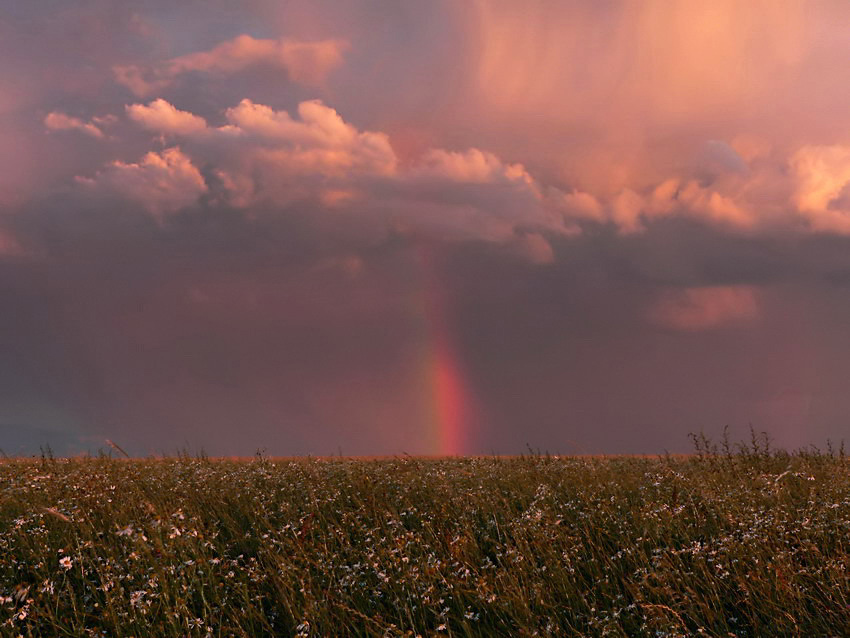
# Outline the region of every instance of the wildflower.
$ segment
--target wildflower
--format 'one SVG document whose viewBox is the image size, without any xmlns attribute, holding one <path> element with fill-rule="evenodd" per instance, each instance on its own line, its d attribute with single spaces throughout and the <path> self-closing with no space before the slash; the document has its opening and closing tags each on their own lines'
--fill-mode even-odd
<svg viewBox="0 0 850 638">
<path fill-rule="evenodd" d="M 72 567 L 72 560 L 70 557 L 66 556 L 59 560 L 59 565 L 67 571 L 68 570 Z"/>
</svg>

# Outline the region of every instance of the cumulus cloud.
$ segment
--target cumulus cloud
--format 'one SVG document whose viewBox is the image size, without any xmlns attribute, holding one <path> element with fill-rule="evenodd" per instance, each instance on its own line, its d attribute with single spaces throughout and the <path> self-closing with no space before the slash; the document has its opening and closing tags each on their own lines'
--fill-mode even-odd
<svg viewBox="0 0 850 638">
<path fill-rule="evenodd" d="M 76 130 L 95 138 L 103 138 L 103 131 L 98 127 L 94 121 L 86 122 L 80 119 L 60 112 L 55 111 L 50 113 L 44 118 L 44 123 L 47 128 L 52 131 L 65 130 Z"/>
<path fill-rule="evenodd" d="M 679 331 L 692 332 L 710 330 L 752 322 L 759 317 L 760 311 L 758 294 L 753 286 L 715 286 L 693 287 L 680 290 L 667 291 L 661 294 L 648 311 L 648 319 L 659 326 Z"/>
<path fill-rule="evenodd" d="M 299 119 L 294 119 L 285 111 L 277 111 L 246 99 L 237 106 L 226 111 L 226 118 L 231 124 L 218 130 L 236 145 L 254 149 L 254 160 L 259 160 L 260 168 L 269 166 L 286 174 L 305 175 L 313 174 L 325 177 L 347 177 L 365 174 L 374 175 L 390 175 L 395 172 L 397 160 L 386 134 L 378 132 L 360 131 L 344 121 L 334 109 L 317 100 L 301 102 L 298 107 Z"/>
<path fill-rule="evenodd" d="M 550 263 L 555 256 L 542 232 L 565 234 L 573 232 L 559 212 L 551 210 L 536 181 L 521 164 L 505 162 L 495 155 L 476 148 L 457 151 L 431 147 L 409 161 L 400 162 L 386 133 L 359 129 L 345 120 L 335 109 L 316 99 L 299 103 L 296 115 L 245 99 L 224 112 L 226 124 L 213 128 L 200 116 L 180 110 L 161 98 L 146 104 L 134 104 L 126 107 L 128 118 L 157 133 L 180 135 L 185 143 L 162 153 L 149 153 L 137 164 L 114 162 L 93 178 L 81 181 L 136 199 L 157 215 L 194 203 L 207 187 L 196 166 L 208 166 L 217 183 L 212 197 L 224 198 L 229 205 L 254 211 L 283 207 L 299 202 L 310 205 L 303 210 L 350 211 L 363 227 L 376 226 L 409 232 L 423 232 L 449 238 L 509 242 L 535 263 Z"/>
<path fill-rule="evenodd" d="M 456 152 L 439 149 L 430 149 L 417 161 L 414 171 L 415 175 L 465 183 L 492 183 L 498 181 L 515 181 L 529 184 L 533 183 L 532 178 L 521 164 L 506 164 L 494 154 L 472 148 L 462 152 Z"/>
<path fill-rule="evenodd" d="M 617 225 L 621 232 L 626 233 L 636 232 L 643 229 L 643 225 L 641 220 L 641 216 L 644 211 L 644 200 L 640 195 L 630 188 L 625 188 L 615 196 L 610 206 L 610 216 L 612 221 Z"/>
<path fill-rule="evenodd" d="M 373 191 L 375 180 L 388 179 L 396 173 L 397 159 L 385 133 L 358 130 L 344 121 L 336 111 L 319 101 L 304 101 L 298 107 L 297 116 L 243 99 L 239 104 L 224 113 L 228 124 L 214 130 L 209 144 L 198 152 L 205 153 L 205 161 L 213 165 L 231 205 L 244 208 L 261 205 L 284 206 L 300 201 L 326 208 L 343 208 L 359 200 L 363 192 Z"/>
<path fill-rule="evenodd" d="M 519 254 L 533 263 L 542 265 L 547 264 L 552 264 L 555 260 L 555 253 L 550 243 L 544 236 L 539 233 L 527 233 L 520 236 L 516 241 L 516 246 Z"/>
<path fill-rule="evenodd" d="M 737 233 L 770 228 L 779 223 L 774 210 L 793 207 L 814 230 L 850 233 L 848 186 L 850 179 L 850 146 L 803 146 L 788 161 L 796 188 L 791 196 L 783 186 L 782 156 L 760 150 L 753 155 L 753 144 L 737 138 L 734 144 L 711 139 L 700 147 L 691 166 L 683 165 L 677 174 L 639 188 L 626 187 L 609 193 L 543 186 L 521 163 L 506 161 L 494 153 L 476 148 L 457 150 L 431 147 L 401 162 L 385 132 L 359 129 L 319 99 L 300 102 L 294 114 L 246 99 L 224 111 L 225 124 L 214 128 L 202 117 L 159 98 L 147 103 L 126 106 L 127 118 L 152 132 L 183 137 L 179 158 L 192 169 L 180 170 L 176 155 L 166 162 L 166 153 L 149 155 L 138 164 L 115 163 L 94 181 L 115 181 L 111 174 L 155 175 L 169 185 L 177 174 L 189 187 L 183 198 L 167 187 L 157 188 L 158 197 L 133 195 L 158 214 L 194 202 L 203 182 L 195 166 L 209 166 L 218 180 L 218 193 L 235 207 L 284 206 L 303 200 L 325 210 L 360 209 L 364 225 L 380 219 L 398 229 L 422 229 L 451 236 L 509 242 L 527 236 L 518 243 L 533 260 L 546 261 L 549 254 L 535 235 L 541 232 L 572 235 L 593 224 L 612 224 L 621 234 L 640 233 L 657 220 L 676 215 Z M 738 146 L 751 160 L 752 168 L 734 148 Z M 793 223 L 793 218 L 786 215 L 783 223 Z M 65 121 L 54 118 L 53 126 Z"/>
<path fill-rule="evenodd" d="M 588 221 L 605 222 L 605 216 L 602 205 L 597 198 L 589 193 L 580 191 L 574 189 L 570 192 L 564 192 L 556 189 L 552 189 L 551 196 L 554 205 L 560 209 L 568 218 Z"/>
<path fill-rule="evenodd" d="M 683 180 L 671 179 L 664 182 L 654 189 L 650 199 L 649 210 L 651 215 L 667 215 L 677 212 L 697 218 L 722 227 L 737 229 L 746 229 L 752 227 L 755 222 L 753 214 L 746 208 L 746 204 L 737 202 L 734 197 L 721 194 L 716 190 L 703 186 L 695 179 Z"/>
<path fill-rule="evenodd" d="M 841 145 L 829 146 L 805 146 L 799 149 L 789 161 L 796 180 L 796 188 L 793 196 L 797 209 L 808 222 L 813 230 L 833 232 L 841 234 L 850 234 L 850 156 L 850 147 Z"/>
<path fill-rule="evenodd" d="M 460 150 L 429 148 L 400 162 L 386 133 L 359 129 L 319 99 L 300 102 L 294 115 L 247 99 L 224 111 L 225 125 L 212 128 L 203 118 L 159 98 L 147 103 L 126 106 L 127 117 L 150 131 L 184 137 L 181 155 L 191 166 L 210 166 L 219 184 L 218 192 L 233 207 L 286 206 L 302 200 L 325 210 L 359 209 L 364 225 L 380 219 L 397 229 L 423 230 L 449 236 L 514 242 L 535 261 L 551 260 L 539 232 L 573 235 L 589 224 L 611 224 L 624 234 L 643 232 L 656 219 L 683 215 L 726 230 L 749 231 L 763 222 L 755 212 L 760 206 L 762 172 L 750 170 L 730 144 L 710 140 L 697 155 L 696 174 L 675 176 L 639 189 L 623 188 L 610 194 L 545 187 L 520 163 L 505 161 L 494 153 L 475 148 Z M 806 176 L 814 170 L 802 158 L 809 157 L 801 151 L 794 161 L 803 186 L 820 193 Z M 150 171 L 165 155 L 155 155 L 137 165 L 114 164 L 112 170 L 144 166 Z M 165 195 L 150 210 L 174 209 Z M 809 196 L 803 208 L 824 207 L 824 203 Z M 839 170 L 833 199 L 847 179 Z M 196 186 L 204 181 L 189 172 L 182 177 Z M 190 197 L 180 199 L 180 206 L 195 200 L 197 189 L 189 188 Z M 835 157 L 829 167 L 835 173 Z"/>
<path fill-rule="evenodd" d="M 190 72 L 213 73 L 222 75 L 235 73 L 251 67 L 266 66 L 284 70 L 292 81 L 309 86 L 321 86 L 329 73 L 341 64 L 346 44 L 339 40 L 304 41 L 289 39 L 256 39 L 246 33 L 206 51 L 197 52 L 177 57 L 160 64 L 147 67 L 132 65 L 114 67 L 115 79 L 141 98 L 170 85 L 177 77 Z"/>
<path fill-rule="evenodd" d="M 796 0 L 778 6 L 765 0 L 747 6 L 728 0 L 701 5 L 653 0 L 637 5 L 618 1 L 594 10 L 574 3 L 535 2 L 521 10 L 502 3 L 482 3 L 469 10 L 445 6 L 409 9 L 385 18 L 392 27 L 375 33 L 373 12 L 358 3 L 340 11 L 328 3 L 260 11 L 270 30 L 284 25 L 288 37 L 259 38 L 246 33 L 252 20 L 224 27 L 196 14 L 179 29 L 157 29 L 151 12 L 140 11 L 115 54 L 118 67 L 106 53 L 88 77 L 110 72 L 145 101 L 125 107 L 128 119 L 157 134 L 190 137 L 208 135 L 235 157 L 221 161 L 180 139 L 181 148 L 198 166 L 214 165 L 232 203 L 244 207 L 277 189 L 274 201 L 295 201 L 309 193 L 327 208 L 344 209 L 377 195 L 375 184 L 364 184 L 366 176 L 381 177 L 435 202 L 435 185 L 452 182 L 445 199 L 484 205 L 476 186 L 496 186 L 526 198 L 516 210 L 529 209 L 550 227 L 574 234 L 591 225 L 608 223 L 624 234 L 643 232 L 659 219 L 680 216 L 738 233 L 780 226 L 843 234 L 848 232 L 841 153 L 848 143 L 838 109 L 848 85 L 842 69 L 828 63 L 847 46 L 840 28 L 849 14 L 835 5 L 806 11 Z M 370 131 L 358 130 L 323 103 L 306 102 L 291 116 L 271 100 L 290 99 L 269 89 L 260 67 L 304 85 L 326 87 L 340 111 L 366 119 Z M 187 103 L 176 84 L 189 73 L 195 81 L 223 80 L 203 89 L 205 106 L 229 106 L 245 94 L 254 98 L 227 111 L 229 128 L 216 129 L 200 116 L 166 102 L 155 92 L 172 88 L 165 97 L 184 108 Z M 106 131 L 102 122 L 54 112 L 44 122 L 50 130 L 74 130 L 97 138 Z M 175 57 L 145 57 L 135 38 L 140 20 L 147 25 L 143 38 L 161 51 L 182 50 L 201 40 L 218 44 Z M 426 28 L 436 17 L 453 25 L 450 37 L 437 38 Z M 121 87 L 102 85 L 102 102 L 128 102 Z M 406 136 L 419 140 L 400 156 L 385 142 Z M 399 48 L 395 36 L 404 27 L 417 46 Z M 349 40 L 357 45 L 342 74 L 332 73 L 342 65 Z M 457 66 L 443 75 L 429 72 L 447 59 Z M 485 204 L 501 215 L 508 205 Z M 436 78 L 432 86 L 422 87 L 421 77 Z M 222 142 L 228 131 L 240 141 Z M 249 70 L 255 73 L 238 78 L 231 75 Z"/>
<path fill-rule="evenodd" d="M 127 105 L 127 118 L 152 132 L 183 137 L 181 156 L 193 166 L 210 166 L 228 203 L 241 209 L 266 204 L 285 206 L 298 201 L 309 201 L 323 209 L 370 208 L 370 220 L 391 218 L 395 229 L 423 228 L 451 235 L 505 241 L 540 231 L 572 236 L 591 224 L 610 224 L 623 234 L 644 232 L 654 221 L 673 216 L 687 217 L 715 227 L 742 233 L 777 225 L 776 209 L 794 207 L 814 230 L 850 233 L 850 201 L 846 193 L 850 177 L 850 147 L 802 146 L 789 160 L 796 187 L 792 198 L 781 186 L 784 176 L 780 156 L 755 155 L 753 171 L 729 143 L 709 140 L 696 155 L 696 163 L 659 182 L 638 189 L 628 187 L 609 193 L 543 186 L 521 163 L 505 161 L 494 153 L 475 148 L 456 150 L 429 148 L 401 162 L 386 132 L 359 129 L 319 99 L 300 102 L 294 114 L 246 99 L 224 111 L 225 124 L 214 128 L 202 117 L 159 98 L 148 103 Z M 145 159 L 139 165 L 115 163 L 114 167 L 145 166 L 150 170 L 165 156 L 153 154 L 156 160 Z M 160 203 L 148 208 L 160 211 L 174 206 Z M 544 255 L 543 249 L 526 254 Z M 189 182 L 200 183 L 192 173 Z M 794 223 L 788 215 L 783 222 Z"/>
<path fill-rule="evenodd" d="M 750 230 L 769 220 L 759 218 L 753 209 L 764 202 L 751 194 L 761 175 L 750 181 L 749 176 L 742 176 L 727 193 L 722 191 L 726 183 L 711 181 L 707 184 L 694 177 L 670 177 L 640 192 L 630 188 L 625 188 L 607 197 L 598 196 L 574 189 L 567 193 L 555 188 L 549 190 L 547 199 L 549 204 L 563 215 L 567 223 L 574 224 L 578 232 L 585 224 L 612 224 L 622 235 L 644 232 L 653 221 L 672 216 L 688 217 L 708 225 L 737 232 Z"/>
<path fill-rule="evenodd" d="M 163 99 L 159 98 L 146 105 L 140 104 L 127 105 L 126 112 L 129 118 L 147 129 L 160 133 L 178 135 L 190 135 L 199 133 L 207 129 L 207 124 L 205 119 L 189 112 L 180 110 Z"/>
<path fill-rule="evenodd" d="M 137 163 L 113 162 L 92 178 L 76 178 L 84 185 L 95 190 L 119 194 L 141 204 L 152 214 L 159 217 L 195 203 L 200 195 L 208 191 L 203 177 L 187 156 L 177 147 L 172 147 L 159 153 L 149 152 Z"/>
</svg>

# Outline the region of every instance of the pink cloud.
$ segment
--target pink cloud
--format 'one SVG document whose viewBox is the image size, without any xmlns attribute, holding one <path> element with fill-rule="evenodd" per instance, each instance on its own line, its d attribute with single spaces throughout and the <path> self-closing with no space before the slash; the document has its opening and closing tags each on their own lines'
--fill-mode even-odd
<svg viewBox="0 0 850 638">
<path fill-rule="evenodd" d="M 738 178 L 734 192 L 724 193 L 719 190 L 721 183 L 704 186 L 698 180 L 672 177 L 641 193 L 627 187 L 606 199 L 598 198 L 592 194 L 575 190 L 568 194 L 552 188 L 549 193 L 549 203 L 564 215 L 568 223 L 583 224 L 589 223 L 612 224 L 623 234 L 643 232 L 653 220 L 671 216 L 689 217 L 710 225 L 738 232 L 754 229 L 760 224 L 767 225 L 768 218 L 761 219 L 753 211 L 759 204 L 757 189 L 752 188 L 762 177 L 758 175 L 751 180 L 749 176 Z"/>
<path fill-rule="evenodd" d="M 149 152 L 137 163 L 113 162 L 91 178 L 77 177 L 78 181 L 95 190 L 117 193 L 140 203 L 152 214 L 158 217 L 195 203 L 200 195 L 207 191 L 207 187 L 201 174 L 188 157 L 177 147 L 172 147 L 159 153 Z"/>
<path fill-rule="evenodd" d="M 610 218 L 618 227 L 621 232 L 626 233 L 631 233 L 643 230 L 644 226 L 641 220 L 641 215 L 644 211 L 644 200 L 640 195 L 631 189 L 627 188 L 618 193 L 611 203 L 610 208 Z"/>
<path fill-rule="evenodd" d="M 336 110 L 317 100 L 300 102 L 296 115 L 245 99 L 225 112 L 226 125 L 215 128 L 208 127 L 204 119 L 159 99 L 147 105 L 130 105 L 127 116 L 153 131 L 183 133 L 186 143 L 180 153 L 181 162 L 151 153 L 140 164 L 115 163 L 94 180 L 113 183 L 113 189 L 150 202 L 149 181 L 174 182 L 177 164 L 188 163 L 192 167 L 179 173 L 188 186 L 186 196 L 179 196 L 168 186 L 157 189 L 161 196 L 148 205 L 160 211 L 193 202 L 201 182 L 194 165 L 211 165 L 230 205 L 245 208 L 283 206 L 299 201 L 310 202 L 312 210 L 340 211 L 357 210 L 362 226 L 399 228 L 457 238 L 476 238 L 516 244 L 530 260 L 545 264 L 553 259 L 551 247 L 540 231 L 572 234 L 559 213 L 549 209 L 537 183 L 521 164 L 505 162 L 493 154 L 474 148 L 457 152 L 432 147 L 406 163 L 400 163 L 385 132 L 361 130 L 344 120 Z"/>
<path fill-rule="evenodd" d="M 427 229 L 431 232 L 499 241 L 516 241 L 533 260 L 549 260 L 540 232 L 570 235 L 580 232 L 585 224 L 612 224 L 623 233 L 642 232 L 655 219 L 679 214 L 734 231 L 750 231 L 764 222 L 755 214 L 764 191 L 764 170 L 719 171 L 708 183 L 689 177 L 671 177 L 642 189 L 623 188 L 610 194 L 542 187 L 521 163 L 506 162 L 494 153 L 475 148 L 460 150 L 429 148 L 400 163 L 386 132 L 363 130 L 344 120 L 337 110 L 316 99 L 299 103 L 296 115 L 245 99 L 225 111 L 226 125 L 211 128 L 203 117 L 177 108 L 161 98 L 148 103 L 127 106 L 128 118 L 153 131 L 184 136 L 186 143 L 180 155 L 191 165 L 212 165 L 231 205 L 245 208 L 263 204 L 283 205 L 308 200 L 326 210 L 373 209 L 363 217 L 388 220 L 398 227 Z M 154 155 L 138 164 L 115 163 L 111 170 L 149 175 L 162 163 L 164 155 Z M 172 208 L 170 198 L 183 204 L 197 197 L 180 198 L 172 193 L 153 208 Z M 193 173 L 182 175 L 192 185 L 203 181 Z M 728 155 L 736 153 L 721 142 L 713 142 Z"/>
<path fill-rule="evenodd" d="M 309 42 L 284 39 L 278 40 L 256 39 L 248 35 L 241 35 L 231 40 L 223 43 L 208 51 L 195 53 L 172 59 L 168 64 L 170 74 L 175 75 L 189 71 L 198 71 L 232 73 L 254 65 L 267 64 L 285 69 L 294 81 L 309 85 L 315 85 L 324 81 L 325 76 L 342 62 L 342 53 L 346 46 L 342 41 L 328 40 Z"/>
<path fill-rule="evenodd" d="M 340 65 L 346 45 L 343 41 L 335 40 L 303 41 L 288 39 L 257 39 L 245 34 L 222 43 L 211 49 L 174 58 L 164 63 L 147 68 L 134 65 L 117 66 L 113 69 L 117 81 L 126 86 L 138 96 L 146 96 L 168 86 L 180 75 L 190 72 L 214 73 L 223 75 L 235 73 L 251 67 L 264 65 L 285 70 L 292 81 L 309 86 L 321 86 L 330 72 Z"/>
<path fill-rule="evenodd" d="M 275 111 L 267 106 L 253 103 L 249 100 L 242 100 L 239 105 L 226 111 L 226 118 L 232 125 L 218 130 L 224 134 L 249 135 L 247 143 L 256 142 L 269 151 L 258 151 L 265 159 L 290 172 L 338 175 L 346 171 L 379 175 L 390 175 L 395 171 L 397 160 L 387 135 L 379 132 L 360 131 L 344 121 L 338 113 L 318 100 L 301 102 L 298 107 L 299 119 L 294 119 L 285 111 Z"/>
<path fill-rule="evenodd" d="M 230 204 L 247 206 L 264 201 L 280 205 L 299 200 L 314 200 L 329 208 L 343 207 L 359 198 L 359 184 L 365 180 L 389 178 L 396 173 L 397 159 L 386 135 L 380 132 L 360 131 L 344 121 L 335 110 L 318 101 L 303 101 L 298 108 L 298 119 L 283 111 L 276 111 L 267 106 L 244 100 L 224 113 L 229 125 L 215 129 L 214 147 L 216 151 L 206 159 L 218 165 L 219 175 L 230 196 Z"/>
<path fill-rule="evenodd" d="M 795 204 L 815 229 L 844 232 L 843 190 L 850 179 L 850 152 L 841 147 L 802 147 L 790 160 L 798 185 L 792 204 L 782 184 L 781 156 L 752 156 L 752 169 L 730 146 L 716 140 L 711 148 L 723 150 L 723 160 L 735 159 L 734 170 L 715 170 L 712 177 L 690 177 L 686 166 L 678 174 L 638 189 L 627 187 L 610 193 L 545 187 L 520 163 L 505 161 L 496 154 L 476 148 L 457 150 L 430 147 L 401 163 L 385 132 L 359 129 L 319 99 L 301 102 L 294 114 L 246 99 L 225 110 L 226 125 L 210 128 L 205 119 L 159 98 L 148 103 L 126 106 L 127 118 L 156 133 L 178 135 L 186 139 L 182 154 L 193 165 L 211 165 L 218 176 L 231 205 L 246 208 L 262 203 L 284 205 L 307 199 L 326 209 L 346 210 L 352 207 L 373 206 L 372 218 L 392 218 L 394 223 L 406 227 L 427 227 L 433 231 L 475 236 L 470 226 L 480 225 L 478 236 L 500 241 L 542 231 L 565 235 L 580 233 L 587 224 L 611 224 L 624 234 L 642 232 L 656 219 L 674 216 L 687 217 L 734 232 L 751 232 L 794 223 L 791 215 L 780 216 L 775 212 Z M 150 170 L 154 164 L 141 162 Z"/>
<path fill-rule="evenodd" d="M 536 3 L 529 9 L 487 2 L 470 9 L 434 8 L 461 37 L 440 43 L 417 31 L 423 46 L 401 50 L 394 39 L 372 31 L 372 13 L 358 7 L 329 11 L 323 3 L 265 14 L 269 28 L 292 34 L 286 38 L 259 38 L 243 34 L 210 47 L 168 59 L 140 59 L 114 70 L 117 78 L 139 95 L 151 95 L 193 73 L 195 81 L 223 81 L 203 92 L 208 101 L 222 95 L 269 95 L 257 82 L 285 76 L 301 84 L 326 87 L 339 111 L 319 101 L 302 102 L 293 113 L 247 100 L 224 112 L 229 126 L 214 128 L 199 116 L 159 99 L 126 107 L 127 118 L 156 133 L 182 136 L 181 147 L 196 165 L 213 164 L 234 204 L 247 207 L 265 195 L 277 203 L 312 197 L 328 208 L 343 209 L 369 202 L 379 185 L 435 201 L 438 185 L 455 204 L 463 189 L 472 198 L 475 185 L 501 185 L 533 202 L 531 217 L 560 232 L 576 233 L 595 224 L 611 225 L 624 234 L 642 232 L 658 220 L 679 215 L 731 232 L 769 232 L 775 228 L 850 233 L 850 199 L 845 195 L 848 135 L 841 131 L 845 70 L 828 63 L 848 46 L 839 27 L 850 13 L 834 8 L 806 11 L 797 3 L 753 7 L 729 0 L 703 6 L 650 0 L 641 4 L 617 3 L 594 10 L 575 3 Z M 101 122 L 55 112 L 44 120 L 50 130 L 75 130 L 97 138 L 107 130 Z M 168 41 L 172 31 L 144 35 L 166 51 L 211 33 L 199 15 L 200 30 L 181 42 Z M 433 59 L 450 60 L 458 67 L 447 74 L 434 73 Z M 231 74 L 262 67 L 273 73 L 242 77 L 231 87 Z M 203 132 L 206 144 L 234 154 L 220 159 L 195 141 Z M 353 112 L 370 124 L 361 130 L 339 115 Z M 357 44 L 357 54 L 339 75 L 349 41 Z M 503 219 L 508 206 L 487 203 Z M 518 210 L 515 227 L 529 219 Z M 422 87 L 421 77 L 431 78 L 433 86 Z M 21 97 L 1 97 L 2 106 Z M 381 101 L 369 99 L 384 87 Z"/>
<path fill-rule="evenodd" d="M 129 118 L 147 129 L 160 133 L 178 135 L 190 135 L 199 133 L 206 130 L 207 124 L 204 118 L 186 111 L 179 110 L 162 98 L 152 101 L 148 105 L 138 104 L 128 105 L 125 110 Z"/>
<path fill-rule="evenodd" d="M 515 243 L 518 253 L 533 263 L 541 265 L 550 264 L 555 261 L 555 255 L 552 246 L 544 236 L 539 233 L 527 233 L 518 237 Z"/>
<path fill-rule="evenodd" d="M 59 112 L 51 112 L 44 118 L 44 123 L 47 128 L 52 131 L 65 130 L 78 130 L 89 136 L 97 138 L 103 138 L 103 131 L 93 122 L 86 122 L 78 118 Z"/>
<path fill-rule="evenodd" d="M 840 234 L 850 234 L 850 146 L 834 145 L 830 146 L 803 146 L 790 158 L 790 165 L 796 180 L 796 187 L 793 197 L 797 209 L 813 230 L 832 232 Z"/>
<path fill-rule="evenodd" d="M 648 212 L 650 216 L 663 216 L 677 213 L 697 218 L 718 226 L 740 230 L 751 228 L 757 221 L 753 213 L 748 210 L 749 202 L 737 201 L 734 196 L 722 194 L 716 190 L 703 186 L 696 179 L 682 180 L 671 178 L 654 189 L 648 204 Z"/>
<path fill-rule="evenodd" d="M 690 332 L 709 330 L 751 322 L 758 318 L 760 313 L 759 297 L 754 286 L 717 286 L 697 287 L 668 291 L 655 301 L 648 311 L 649 320 L 658 325 L 675 330 Z"/>
<path fill-rule="evenodd" d="M 568 218 L 600 222 L 605 221 L 603 209 L 598 199 L 589 193 L 580 191 L 574 189 L 570 192 L 566 193 L 559 191 L 552 191 L 553 202 Z"/>
<path fill-rule="evenodd" d="M 419 176 L 433 177 L 456 182 L 473 183 L 488 183 L 501 180 L 520 181 L 530 184 L 534 181 L 521 164 L 505 164 L 494 154 L 482 151 L 476 148 L 471 148 L 462 152 L 449 151 L 441 149 L 429 149 L 415 164 L 414 173 Z"/>
</svg>

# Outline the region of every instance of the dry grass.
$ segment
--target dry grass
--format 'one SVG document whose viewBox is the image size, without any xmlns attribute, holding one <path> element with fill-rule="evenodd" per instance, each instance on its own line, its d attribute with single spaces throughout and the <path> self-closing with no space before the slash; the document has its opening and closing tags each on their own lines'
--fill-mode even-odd
<svg viewBox="0 0 850 638">
<path fill-rule="evenodd" d="M 182 636 L 327 635 L 582 636 L 842 636 L 850 625 L 850 474 L 842 453 L 772 453 L 760 440 L 732 452 L 699 440 L 697 454 L 689 457 L 635 458 L 560 458 L 541 456 L 456 459 L 321 459 L 232 461 L 185 458 L 152 461 L 103 458 L 10 460 L 0 465 L 0 636 Z"/>
</svg>

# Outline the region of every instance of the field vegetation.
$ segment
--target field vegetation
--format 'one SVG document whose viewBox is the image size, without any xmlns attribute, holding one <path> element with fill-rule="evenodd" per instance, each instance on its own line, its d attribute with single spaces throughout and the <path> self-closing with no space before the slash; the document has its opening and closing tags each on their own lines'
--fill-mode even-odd
<svg viewBox="0 0 850 638">
<path fill-rule="evenodd" d="M 224 461 L 190 457 L 138 460 L 110 458 L 10 459 L 0 462 L 0 635 L 17 636 L 696 636 L 839 636 L 850 629 L 850 471 L 842 450 L 774 452 L 761 437 L 743 446 L 719 445 L 696 436 L 697 452 L 687 457 L 627 458 L 529 456 L 443 459 L 400 458 L 380 460 L 322 459 Z"/>
</svg>

